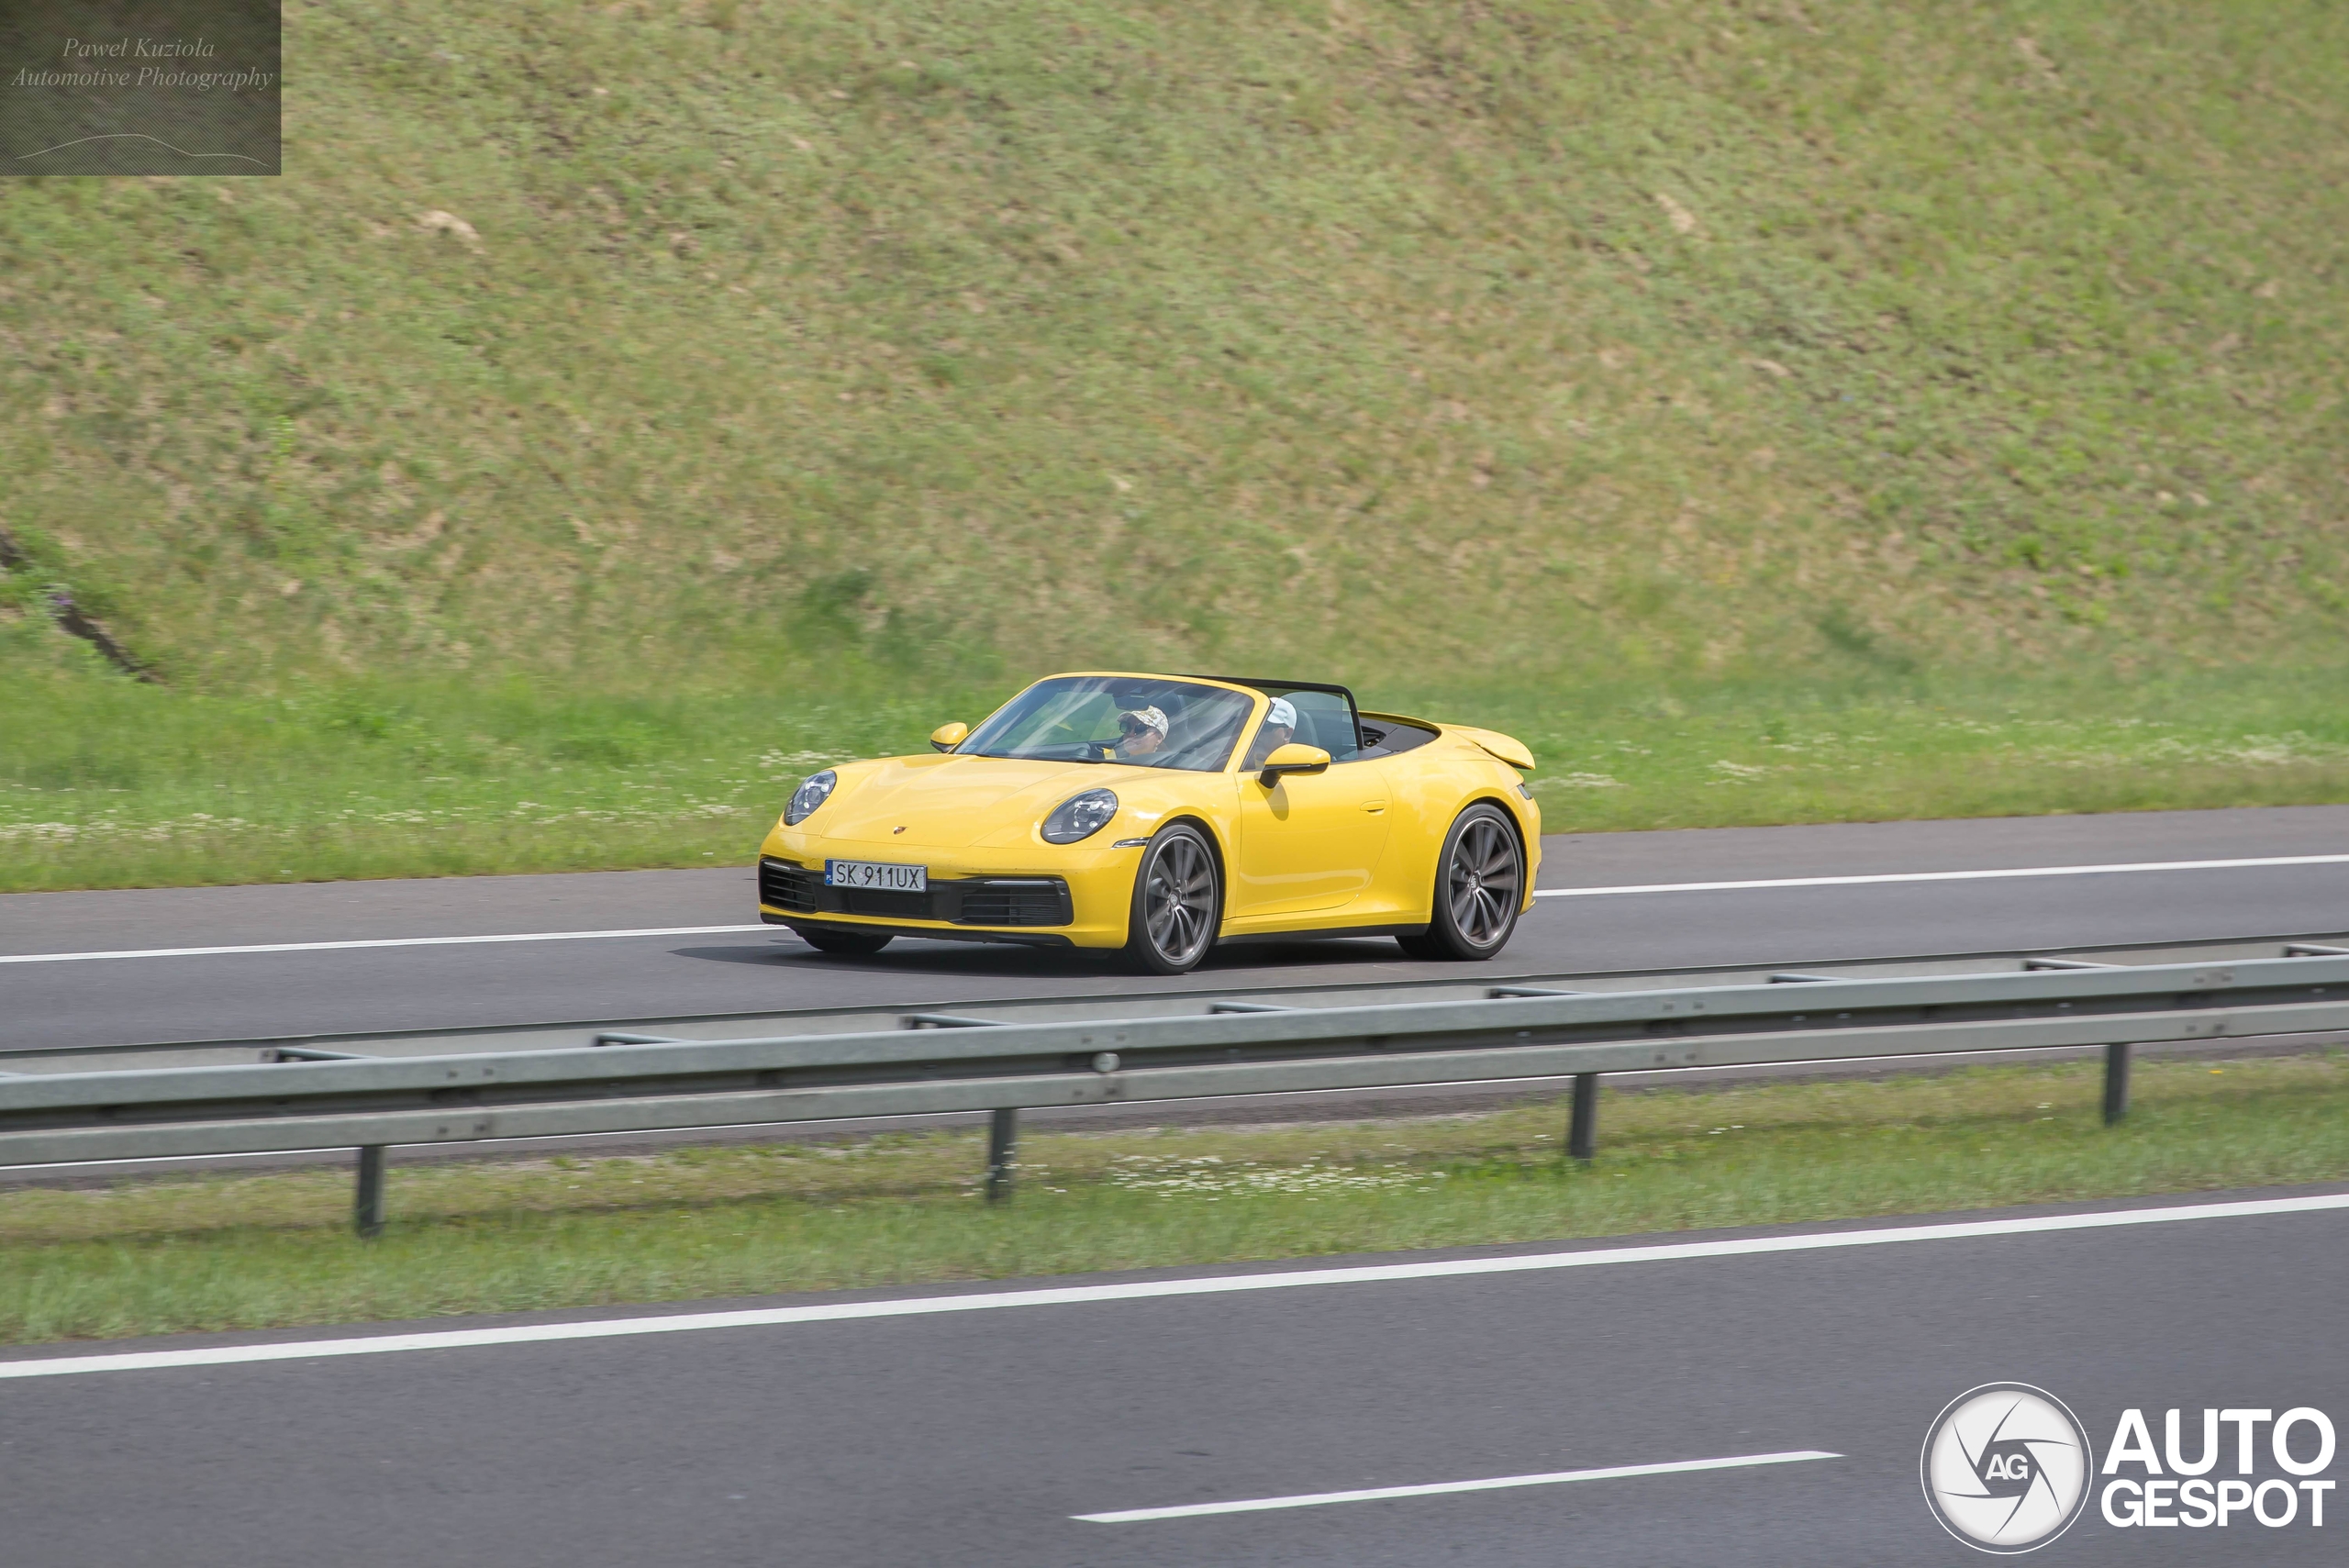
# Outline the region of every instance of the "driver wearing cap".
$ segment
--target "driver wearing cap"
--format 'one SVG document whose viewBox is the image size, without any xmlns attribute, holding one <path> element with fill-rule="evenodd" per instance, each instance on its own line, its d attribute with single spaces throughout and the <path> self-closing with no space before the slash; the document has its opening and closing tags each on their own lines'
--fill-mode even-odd
<svg viewBox="0 0 2349 1568">
<path fill-rule="evenodd" d="M 1152 706 L 1119 712 L 1117 718 L 1120 737 L 1112 749 L 1114 755 L 1120 759 L 1130 759 L 1154 753 L 1162 748 L 1167 739 L 1169 721 L 1161 708 Z"/>
<path fill-rule="evenodd" d="M 1286 698 L 1275 697 L 1269 703 L 1264 722 L 1249 751 L 1242 771 L 1259 769 L 1271 752 L 1290 741 L 1295 732 L 1297 715 L 1294 706 Z"/>
</svg>

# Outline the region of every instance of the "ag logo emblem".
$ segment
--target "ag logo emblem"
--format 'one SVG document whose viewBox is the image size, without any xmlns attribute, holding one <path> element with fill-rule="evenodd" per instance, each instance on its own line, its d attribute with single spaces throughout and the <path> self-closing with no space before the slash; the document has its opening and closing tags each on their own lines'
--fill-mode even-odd
<svg viewBox="0 0 2349 1568">
<path fill-rule="evenodd" d="M 2032 1551 L 2061 1535 L 2076 1518 L 2087 1502 L 2092 1456 L 2085 1431 L 2071 1412 L 2051 1394 L 2025 1384 L 1991 1384 L 1968 1391 L 1945 1408 L 1929 1429 L 1920 1462 L 1923 1489 L 1934 1518 L 1960 1541 L 1996 1555 Z"/>
</svg>

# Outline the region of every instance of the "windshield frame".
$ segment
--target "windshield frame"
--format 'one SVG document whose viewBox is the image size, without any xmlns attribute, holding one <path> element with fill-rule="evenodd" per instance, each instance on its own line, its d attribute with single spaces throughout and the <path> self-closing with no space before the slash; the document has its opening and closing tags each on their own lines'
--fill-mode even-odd
<svg viewBox="0 0 2349 1568">
<path fill-rule="evenodd" d="M 1120 765 L 1188 773 L 1230 773 L 1255 720 L 1269 704 L 1264 694 L 1232 683 L 1186 676 L 1122 672 L 1070 672 L 1044 677 L 1021 689 L 952 748 L 950 754 L 1020 761 Z M 1051 700 L 1047 688 L 1068 686 L 1081 688 L 1072 695 L 1088 700 L 1105 697 L 1119 707 L 1126 706 L 1119 687 L 1146 686 L 1186 688 L 1199 695 L 1184 699 L 1183 708 L 1208 715 L 1219 729 L 1230 725 L 1212 758 L 1197 754 L 1197 747 L 1216 741 L 1215 734 L 1186 748 L 1130 756 L 1115 755 L 1108 740 L 1074 740 L 1030 749 L 1004 749 L 1004 732 L 1030 719 L 1030 711 L 1040 700 Z M 1185 715 L 1172 714 L 1178 733 Z M 1226 706 L 1237 705 L 1236 717 Z"/>
</svg>

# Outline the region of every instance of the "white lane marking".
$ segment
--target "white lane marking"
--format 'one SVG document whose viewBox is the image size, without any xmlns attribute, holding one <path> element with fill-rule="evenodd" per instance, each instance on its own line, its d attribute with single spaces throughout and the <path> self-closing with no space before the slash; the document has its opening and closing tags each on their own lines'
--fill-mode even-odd
<svg viewBox="0 0 2349 1568">
<path fill-rule="evenodd" d="M 2250 869 L 2349 863 L 2349 854 L 2222 860 L 2054 866 L 1615 886 L 1536 889 L 1535 898 L 1551 898 L 1940 882 L 2230 869 Z"/>
<path fill-rule="evenodd" d="M 0 1379 L 218 1365 L 795 1324 L 924 1316 L 989 1309 L 1218 1295 L 1308 1286 L 1431 1279 L 1653 1262 L 1677 1261 L 2057 1232 L 2205 1219 L 2349 1210 L 2349 1193 L 2287 1198 L 1570 1251 L 859 1302 L 190 1349 L 0 1362 Z"/>
<path fill-rule="evenodd" d="M 208 956 L 412 947 L 636 938 L 662 938 L 690 935 L 744 933 L 774 929 L 763 924 L 654 929 L 618 929 L 469 936 L 446 936 L 230 946 L 0 955 L 0 964 Z"/>
<path fill-rule="evenodd" d="M 1535 898 L 1554 898 L 2019 878 L 2224 869 L 2249 869 L 2349 863 L 2349 854 L 2203 861 L 2038 867 L 1573 888 L 1536 889 Z M 772 930 L 764 923 L 697 927 L 406 938 L 311 942 L 0 955 L 0 964 L 190 957 L 413 947 L 746 933 Z"/>
<path fill-rule="evenodd" d="M 1080 1522 L 1121 1523 L 1309 1507 L 1353 1502 L 1476 1492 L 1598 1480 L 1772 1465 L 1844 1457 L 1826 1451 L 1797 1451 L 1784 1452 L 1601 1468 L 1476 1480 L 1127 1510 L 1071 1517 Z"/>
</svg>

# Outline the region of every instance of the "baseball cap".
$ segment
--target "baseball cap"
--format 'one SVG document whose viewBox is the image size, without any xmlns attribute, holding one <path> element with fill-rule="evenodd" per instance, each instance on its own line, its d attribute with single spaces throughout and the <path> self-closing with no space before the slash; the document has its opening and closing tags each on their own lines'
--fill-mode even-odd
<svg viewBox="0 0 2349 1568">
<path fill-rule="evenodd" d="M 1297 725 L 1297 713 L 1295 707 L 1287 699 L 1275 697 L 1270 700 L 1264 722 L 1269 727 L 1281 727 L 1294 729 Z"/>
<path fill-rule="evenodd" d="M 1118 716 L 1121 729 L 1128 720 L 1137 721 L 1141 726 L 1153 730 L 1163 738 L 1168 734 L 1169 722 L 1163 712 L 1154 706 L 1121 711 Z"/>
</svg>

